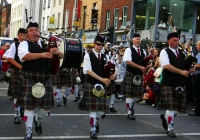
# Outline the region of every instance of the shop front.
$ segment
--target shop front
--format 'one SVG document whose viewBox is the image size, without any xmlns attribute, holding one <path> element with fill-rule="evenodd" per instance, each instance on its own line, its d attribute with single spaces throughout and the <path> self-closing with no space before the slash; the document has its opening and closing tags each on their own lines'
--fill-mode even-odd
<svg viewBox="0 0 200 140">
<path fill-rule="evenodd" d="M 82 40 L 85 48 L 88 44 L 89 45 L 93 46 L 94 40 L 97 35 L 97 31 L 95 30 L 88 30 L 84 31 L 84 33 L 82 37 Z"/>
</svg>

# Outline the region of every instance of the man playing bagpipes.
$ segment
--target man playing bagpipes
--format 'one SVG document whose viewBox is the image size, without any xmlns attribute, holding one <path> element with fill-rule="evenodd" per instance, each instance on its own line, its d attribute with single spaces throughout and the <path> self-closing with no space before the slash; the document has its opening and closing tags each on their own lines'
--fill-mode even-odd
<svg viewBox="0 0 200 140">
<path fill-rule="evenodd" d="M 50 108 L 54 107 L 54 103 L 53 88 L 51 80 L 51 76 L 54 71 L 55 66 L 51 63 L 56 60 L 63 58 L 63 53 L 57 48 L 48 48 L 44 43 L 39 40 L 40 35 L 37 22 L 30 22 L 27 27 L 27 41 L 20 42 L 18 49 L 18 55 L 21 62 L 23 62 L 22 71 L 22 76 L 23 76 L 21 93 L 19 105 L 24 107 L 25 109 L 23 120 L 24 120 L 26 127 L 26 134 L 24 138 L 26 140 L 32 140 L 32 126 L 34 120 L 35 126 L 35 130 L 37 134 L 42 134 L 42 127 L 41 122 L 44 116 L 49 112 Z M 34 108 L 39 108 L 36 116 L 34 116 Z M 55 43 L 49 42 L 53 44 Z"/>
<path fill-rule="evenodd" d="M 104 65 L 106 64 L 106 60 L 105 55 L 101 53 L 101 49 L 102 49 L 104 43 L 104 39 L 100 36 L 96 36 L 96 37 L 94 41 L 94 48 L 92 52 L 85 55 L 84 59 L 84 63 L 83 70 L 84 74 L 87 74 L 87 79 L 84 91 L 84 95 L 79 103 L 79 109 L 81 110 L 85 110 L 90 111 L 89 115 L 90 119 L 90 127 L 91 125 L 90 137 L 91 139 L 95 139 L 97 138 L 97 134 L 99 131 L 99 126 L 98 121 L 101 116 L 102 120 L 105 116 L 105 112 L 108 111 L 108 106 L 106 101 L 107 99 L 106 89 L 107 87 L 112 82 L 110 81 L 116 79 L 116 75 L 115 73 L 108 78 L 105 77 L 104 70 Z"/>
<path fill-rule="evenodd" d="M 126 108 L 128 111 L 128 113 L 127 118 L 131 120 L 135 120 L 134 113 L 134 101 L 133 97 L 136 96 L 140 96 L 141 98 L 143 94 L 142 81 L 142 76 L 143 74 L 146 70 L 144 63 L 144 59 L 145 55 L 144 51 L 140 46 L 141 42 L 141 38 L 139 34 L 134 34 L 132 41 L 133 42 L 133 46 L 130 47 L 125 50 L 123 61 L 127 62 L 126 73 L 123 80 L 121 89 L 121 93 L 126 96 Z"/>
<path fill-rule="evenodd" d="M 9 95 L 14 97 L 14 104 L 15 114 L 14 123 L 16 124 L 20 124 L 21 122 L 21 117 L 23 117 L 23 114 L 20 114 L 20 111 L 23 112 L 23 108 L 19 108 L 21 107 L 17 104 L 17 99 L 19 98 L 20 92 L 20 87 L 19 72 L 22 68 L 22 64 L 19 59 L 18 54 L 18 48 L 19 44 L 25 40 L 26 40 L 26 29 L 22 28 L 21 27 L 18 31 L 18 41 L 12 44 L 9 50 L 9 53 L 7 57 L 10 64 L 11 73 L 10 86 L 11 84 L 10 90 L 12 95 Z"/>
<path fill-rule="evenodd" d="M 173 123 L 174 121 L 175 111 L 186 112 L 186 97 L 184 83 L 184 82 L 187 76 L 188 78 L 190 67 L 188 68 L 187 69 L 186 65 L 192 65 L 191 61 L 185 61 L 185 56 L 183 52 L 179 49 L 178 50 L 178 45 L 179 41 L 178 34 L 177 32 L 173 32 L 168 34 L 167 38 L 169 46 L 168 48 L 162 50 L 160 54 L 160 63 L 162 68 L 163 66 L 162 76 L 161 87 L 162 85 L 161 94 L 161 109 L 166 110 L 166 114 L 161 114 L 160 117 L 162 121 L 163 128 L 167 131 L 167 135 L 174 138 L 177 136 L 176 135 L 173 129 L 174 124 Z"/>
</svg>

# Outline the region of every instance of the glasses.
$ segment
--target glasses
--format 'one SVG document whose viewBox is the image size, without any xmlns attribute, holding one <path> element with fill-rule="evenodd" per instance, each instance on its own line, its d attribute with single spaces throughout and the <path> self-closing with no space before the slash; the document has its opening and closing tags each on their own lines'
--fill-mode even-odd
<svg viewBox="0 0 200 140">
<path fill-rule="evenodd" d="M 96 41 L 96 45 L 100 46 L 104 46 L 104 44 L 102 43 L 97 43 Z"/>
</svg>

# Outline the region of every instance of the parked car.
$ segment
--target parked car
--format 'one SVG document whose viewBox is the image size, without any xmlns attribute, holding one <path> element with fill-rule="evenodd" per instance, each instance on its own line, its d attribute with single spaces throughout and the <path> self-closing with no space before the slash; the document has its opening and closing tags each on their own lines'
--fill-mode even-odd
<svg viewBox="0 0 200 140">
<path fill-rule="evenodd" d="M 1 46 L 8 42 L 8 43 L 12 44 L 13 43 L 13 39 L 11 38 L 4 37 L 0 37 L 0 46 Z"/>
</svg>

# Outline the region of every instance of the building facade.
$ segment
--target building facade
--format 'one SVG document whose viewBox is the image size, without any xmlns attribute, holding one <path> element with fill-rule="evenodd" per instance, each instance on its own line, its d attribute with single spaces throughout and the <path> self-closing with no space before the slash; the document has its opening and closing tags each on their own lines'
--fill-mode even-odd
<svg viewBox="0 0 200 140">
<path fill-rule="evenodd" d="M 64 15 L 63 17 L 64 5 L 64 0 L 52 0 L 52 4 L 51 4 L 52 6 L 51 11 L 52 9 L 51 13 L 54 18 L 55 28 L 56 28 L 55 31 L 52 32 L 56 34 L 61 34 L 62 32 L 63 31 L 64 31 L 63 27 L 63 23 Z"/>
<path fill-rule="evenodd" d="M 11 15 L 10 32 L 10 37 L 13 38 L 17 36 L 18 29 L 21 28 L 26 28 L 28 24 L 30 21 L 30 16 L 32 20 L 39 23 L 41 22 L 41 15 L 40 17 L 41 9 L 41 1 L 39 0 L 12 0 L 11 9 Z"/>
</svg>

